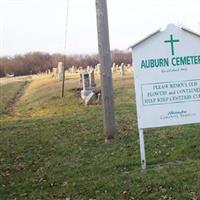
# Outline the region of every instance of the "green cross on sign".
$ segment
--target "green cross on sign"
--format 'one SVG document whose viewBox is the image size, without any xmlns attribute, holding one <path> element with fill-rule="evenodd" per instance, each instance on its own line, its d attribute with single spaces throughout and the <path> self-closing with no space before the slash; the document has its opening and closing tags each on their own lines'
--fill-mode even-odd
<svg viewBox="0 0 200 200">
<path fill-rule="evenodd" d="M 171 43 L 171 50 L 173 57 L 174 55 L 174 43 L 176 42 L 180 42 L 180 40 L 174 39 L 173 40 L 173 36 L 171 33 L 170 38 L 170 40 L 163 41 L 166 43 Z"/>
</svg>

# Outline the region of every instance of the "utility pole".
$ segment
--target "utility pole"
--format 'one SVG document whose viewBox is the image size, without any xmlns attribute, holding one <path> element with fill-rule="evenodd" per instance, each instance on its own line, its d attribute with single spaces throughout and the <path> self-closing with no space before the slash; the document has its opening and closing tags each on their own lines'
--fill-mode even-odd
<svg viewBox="0 0 200 200">
<path fill-rule="evenodd" d="M 62 85 L 61 97 L 64 98 L 65 82 L 65 72 L 66 68 L 65 64 L 66 60 L 66 54 L 65 56 L 67 45 L 67 41 L 68 29 L 69 13 L 69 0 L 67 0 L 67 7 L 66 18 L 65 33 L 65 38 L 64 49 L 63 62 L 64 68 L 63 72 Z"/>
<path fill-rule="evenodd" d="M 112 81 L 111 64 L 112 66 L 110 47 L 109 35 L 108 20 L 107 5 L 107 1 L 105 0 L 96 0 L 96 12 L 97 22 L 98 42 L 98 46 L 100 59 L 101 83 L 102 100 L 104 113 L 104 132 L 106 136 L 106 140 L 110 140 L 114 139 L 116 130 L 115 127 L 115 117 L 114 110 L 113 89 Z"/>
</svg>

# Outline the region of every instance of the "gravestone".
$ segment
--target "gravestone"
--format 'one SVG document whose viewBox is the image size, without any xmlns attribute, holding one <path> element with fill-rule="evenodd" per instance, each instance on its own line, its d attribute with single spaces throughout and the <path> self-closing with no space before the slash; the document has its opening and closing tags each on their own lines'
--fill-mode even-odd
<svg viewBox="0 0 200 200">
<path fill-rule="evenodd" d="M 119 71 L 119 65 L 114 66 L 116 67 L 116 71 Z"/>
<path fill-rule="evenodd" d="M 85 104 L 86 106 L 95 102 L 96 99 L 95 94 L 93 91 L 85 98 Z"/>
<path fill-rule="evenodd" d="M 56 80 L 58 76 L 58 68 L 53 68 L 53 76 Z"/>
<path fill-rule="evenodd" d="M 97 64 L 95 68 L 95 71 L 98 73 L 96 74 L 100 74 L 100 64 Z"/>
<path fill-rule="evenodd" d="M 129 72 L 133 72 L 133 68 L 129 63 L 127 66 L 127 71 Z"/>
<path fill-rule="evenodd" d="M 88 95 L 92 92 L 92 89 L 90 85 L 90 78 L 89 73 L 85 72 L 84 71 L 81 75 L 81 79 L 83 90 L 81 92 L 81 97 L 84 101 Z"/>
<path fill-rule="evenodd" d="M 112 73 L 116 72 L 116 67 L 114 62 L 112 68 Z"/>
<path fill-rule="evenodd" d="M 91 69 L 90 66 L 87 66 L 87 67 L 86 71 L 89 72 L 90 72 Z"/>
<path fill-rule="evenodd" d="M 61 81 L 63 80 L 64 66 L 62 62 L 59 62 L 58 65 L 58 80 Z"/>
<path fill-rule="evenodd" d="M 72 66 L 69 71 L 72 73 L 76 73 L 77 69 L 75 66 Z"/>
<path fill-rule="evenodd" d="M 83 66 L 82 68 L 81 66 L 77 68 L 77 74 L 78 72 L 81 76 L 81 72 L 82 74 L 84 70 L 83 71 Z"/>
<path fill-rule="evenodd" d="M 120 72 L 121 76 L 124 76 L 125 74 L 125 66 L 123 62 L 120 67 Z"/>
<path fill-rule="evenodd" d="M 82 84 L 83 90 L 81 92 L 81 97 L 84 101 L 89 94 L 90 96 L 91 91 L 92 93 L 95 88 L 96 84 L 95 85 L 94 71 L 90 71 L 92 72 L 84 72 L 80 74 L 80 83 Z"/>
<path fill-rule="evenodd" d="M 97 103 L 101 103 L 102 101 L 102 97 L 101 93 L 98 93 L 97 99 Z"/>
<path fill-rule="evenodd" d="M 89 74 L 90 79 L 89 77 L 91 87 L 93 88 L 96 87 L 95 78 L 94 74 L 94 70 L 92 70 Z"/>
</svg>

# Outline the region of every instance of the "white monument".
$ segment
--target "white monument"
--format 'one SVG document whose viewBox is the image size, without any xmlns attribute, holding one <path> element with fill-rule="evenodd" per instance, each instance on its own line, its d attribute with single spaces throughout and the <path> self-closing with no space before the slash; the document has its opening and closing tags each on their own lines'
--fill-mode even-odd
<svg viewBox="0 0 200 200">
<path fill-rule="evenodd" d="M 97 64 L 95 68 L 95 71 L 98 73 L 96 74 L 100 74 L 100 64 Z"/>
<path fill-rule="evenodd" d="M 96 84 L 95 83 L 94 75 L 94 71 L 90 71 L 92 72 L 84 72 L 80 74 L 80 81 L 82 84 L 83 90 L 81 92 L 81 98 L 84 100 L 92 93 L 95 88 Z"/>
<path fill-rule="evenodd" d="M 58 80 L 61 81 L 63 80 L 64 66 L 62 62 L 59 62 L 58 65 L 58 72 L 57 70 L 58 76 Z"/>
<path fill-rule="evenodd" d="M 56 80 L 58 77 L 58 68 L 53 68 L 53 76 Z"/>
<path fill-rule="evenodd" d="M 121 76 L 124 76 L 125 74 L 125 67 L 124 63 L 121 63 L 120 68 L 120 72 Z"/>
<path fill-rule="evenodd" d="M 70 73 L 76 73 L 76 69 L 77 70 L 75 66 L 72 66 L 70 71 L 72 72 Z"/>
<path fill-rule="evenodd" d="M 116 72 L 116 68 L 115 63 L 113 63 L 112 68 L 112 73 Z"/>
</svg>

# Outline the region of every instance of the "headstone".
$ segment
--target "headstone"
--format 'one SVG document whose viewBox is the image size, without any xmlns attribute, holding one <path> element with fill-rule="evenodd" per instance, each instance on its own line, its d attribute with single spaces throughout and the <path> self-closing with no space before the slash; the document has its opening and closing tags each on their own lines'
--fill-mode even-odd
<svg viewBox="0 0 200 200">
<path fill-rule="evenodd" d="M 89 73 L 82 73 L 82 78 L 83 90 L 87 90 L 91 89 L 90 84 L 90 78 Z"/>
<path fill-rule="evenodd" d="M 100 74 L 100 64 L 97 64 L 96 69 L 97 67 L 97 74 Z"/>
<path fill-rule="evenodd" d="M 89 74 L 89 76 L 90 84 L 92 88 L 96 87 L 95 78 L 93 69 Z"/>
<path fill-rule="evenodd" d="M 112 73 L 114 73 L 116 70 L 115 63 L 113 63 L 112 69 Z"/>
<path fill-rule="evenodd" d="M 120 72 L 121 76 L 124 76 L 125 74 L 125 67 L 123 62 L 120 67 Z"/>
<path fill-rule="evenodd" d="M 53 77 L 57 79 L 58 77 L 58 68 L 53 68 Z"/>
<path fill-rule="evenodd" d="M 94 75 L 94 71 L 90 71 L 92 72 L 84 72 L 80 74 L 80 83 L 82 83 L 83 90 L 81 92 L 81 97 L 84 101 L 90 94 L 91 93 L 92 93 L 96 85 L 95 82 Z"/>
<path fill-rule="evenodd" d="M 90 66 L 87 66 L 87 72 L 90 72 Z"/>
<path fill-rule="evenodd" d="M 94 69 L 94 72 L 97 73 L 98 73 L 98 66 L 96 65 Z"/>
<path fill-rule="evenodd" d="M 90 89 L 86 90 L 81 90 L 81 99 L 85 100 L 87 97 L 88 96 L 94 91 L 92 90 L 88 90 Z"/>
<path fill-rule="evenodd" d="M 96 85 L 95 80 L 94 71 L 90 71 L 92 72 L 84 72 L 80 73 L 80 83 L 82 84 L 83 90 L 93 89 Z"/>
<path fill-rule="evenodd" d="M 98 93 L 97 99 L 97 103 L 101 103 L 102 101 L 102 97 L 101 93 Z"/>
<path fill-rule="evenodd" d="M 85 105 L 87 105 L 91 104 L 95 102 L 95 94 L 96 93 L 92 92 L 87 96 L 86 95 L 85 101 Z"/>
<path fill-rule="evenodd" d="M 129 63 L 127 66 L 127 71 L 129 72 L 133 72 L 133 68 Z"/>
<path fill-rule="evenodd" d="M 117 65 L 115 66 L 117 71 L 119 71 L 119 65 Z"/>
<path fill-rule="evenodd" d="M 76 69 L 77 70 L 75 66 L 72 66 L 71 69 L 71 73 L 76 73 Z"/>
<path fill-rule="evenodd" d="M 63 80 L 64 66 L 62 62 L 59 62 L 58 65 L 58 80 L 61 81 Z"/>
<path fill-rule="evenodd" d="M 79 74 L 83 73 L 84 69 L 83 71 L 83 67 L 78 67 L 77 71 L 78 71 Z"/>
</svg>

